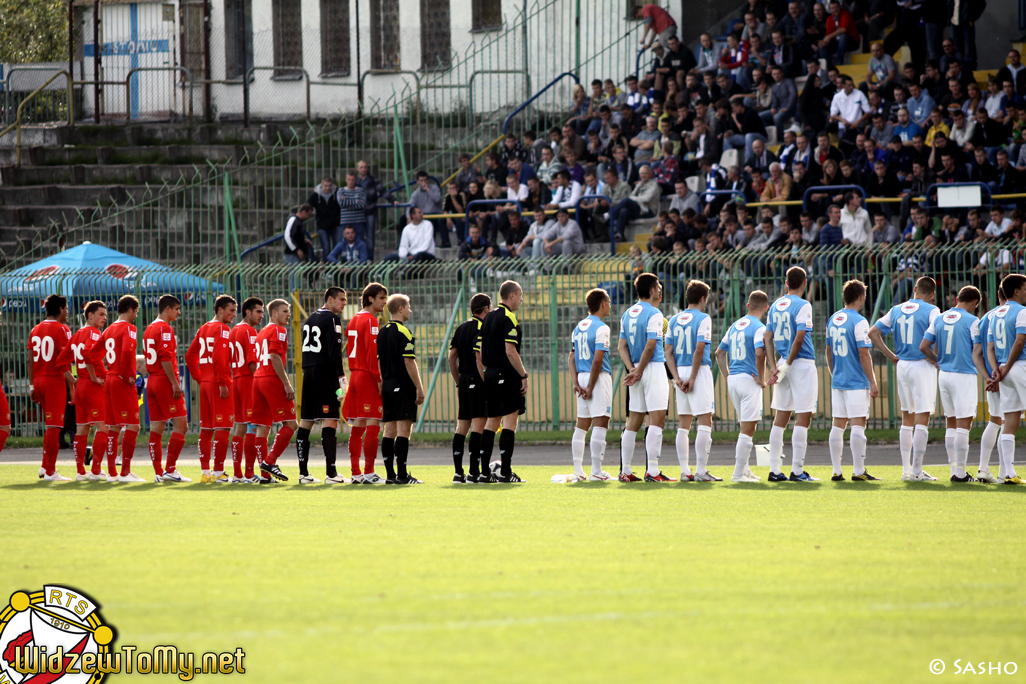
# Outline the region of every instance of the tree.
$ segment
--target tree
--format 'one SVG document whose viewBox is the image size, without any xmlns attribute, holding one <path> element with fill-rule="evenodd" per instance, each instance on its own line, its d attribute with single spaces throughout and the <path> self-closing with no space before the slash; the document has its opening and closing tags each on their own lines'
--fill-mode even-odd
<svg viewBox="0 0 1026 684">
<path fill-rule="evenodd" d="M 4 37 L 0 44 L 0 62 L 14 63 L 63 61 L 68 59 L 68 3 L 64 0 L 0 0 L 0 34 Z"/>
</svg>

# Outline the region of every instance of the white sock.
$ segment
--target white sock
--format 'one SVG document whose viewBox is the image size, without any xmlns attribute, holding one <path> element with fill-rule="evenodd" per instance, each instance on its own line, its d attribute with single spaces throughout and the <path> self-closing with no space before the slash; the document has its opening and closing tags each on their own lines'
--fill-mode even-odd
<svg viewBox="0 0 1026 684">
<path fill-rule="evenodd" d="M 913 434 L 914 430 L 913 426 L 907 426 L 901 425 L 899 433 L 899 446 L 903 469 L 903 473 L 911 472 L 911 455 L 913 443 Z"/>
<path fill-rule="evenodd" d="M 945 428 L 945 448 L 949 464 L 950 474 L 955 476 L 956 472 L 955 462 L 956 464 L 955 453 L 955 428 Z"/>
<path fill-rule="evenodd" d="M 918 475 L 922 474 L 923 470 L 923 462 L 928 440 L 928 430 L 926 426 L 922 425 L 915 425 L 913 436 L 912 461 L 913 474 Z"/>
<path fill-rule="evenodd" d="M 706 426 L 698 425 L 695 444 L 696 452 L 696 474 L 701 475 L 707 473 L 707 468 L 709 453 L 711 446 L 711 426 Z"/>
<path fill-rule="evenodd" d="M 628 475 L 632 474 L 632 469 L 631 465 L 635 449 L 637 431 L 630 431 L 625 429 L 622 433 L 621 440 L 621 470 L 623 474 Z"/>
<path fill-rule="evenodd" d="M 992 453 L 1000 434 L 1001 430 L 1000 426 L 988 421 L 981 438 L 979 470 L 985 472 L 989 472 L 989 464 Z"/>
<path fill-rule="evenodd" d="M 1005 470 L 1005 463 L 1004 452 L 1007 445 L 1001 440 L 1002 434 L 999 434 L 998 437 L 996 447 L 998 458 L 998 479 L 1003 481 L 1006 477 Z"/>
<path fill-rule="evenodd" d="M 654 425 L 650 425 L 647 431 L 645 440 L 647 461 L 647 474 L 654 476 L 659 475 L 659 458 L 661 453 L 662 443 L 663 429 Z"/>
<path fill-rule="evenodd" d="M 999 441 L 999 453 L 1004 471 L 1004 478 L 1011 478 L 1016 476 L 1014 465 L 1015 443 L 1015 434 L 1002 434 Z"/>
<path fill-rule="evenodd" d="M 602 474 L 602 465 L 606 444 L 606 438 L 607 428 L 599 427 L 593 427 L 590 443 L 591 461 L 591 474 L 597 476 Z"/>
<path fill-rule="evenodd" d="M 792 461 L 792 473 L 797 476 L 801 474 L 804 469 L 804 461 L 808 444 L 808 427 L 797 426 L 793 429 L 792 436 L 792 446 L 793 450 Z"/>
<path fill-rule="evenodd" d="M 966 474 L 966 466 L 969 447 L 969 430 L 957 427 L 954 439 L 954 448 L 956 464 L 956 470 L 955 474 L 959 477 L 964 477 Z"/>
<path fill-rule="evenodd" d="M 853 459 L 853 475 L 862 475 L 865 471 L 865 457 L 867 440 L 865 434 L 865 428 L 862 426 L 852 426 L 850 435 L 849 444 Z"/>
<path fill-rule="evenodd" d="M 682 477 L 691 475 L 689 463 L 689 454 L 690 444 L 689 431 L 684 429 L 678 428 L 676 438 L 676 449 L 678 460 L 680 464 Z"/>
<path fill-rule="evenodd" d="M 841 459 L 843 447 L 843 439 L 844 429 L 833 425 L 829 437 L 829 448 L 831 461 L 833 469 L 833 475 L 842 475 L 841 464 Z"/>
<path fill-rule="evenodd" d="M 770 464 L 772 473 L 781 473 L 781 465 L 783 453 L 784 435 L 784 427 L 772 426 L 769 438 Z"/>
<path fill-rule="evenodd" d="M 735 454 L 736 460 L 733 476 L 737 478 L 741 477 L 748 468 L 750 454 L 753 442 L 752 438 L 742 433 L 738 435 Z"/>
<path fill-rule="evenodd" d="M 575 428 L 572 439 L 572 458 L 574 470 L 574 475 L 583 476 L 583 462 L 587 431 L 580 428 Z"/>
</svg>

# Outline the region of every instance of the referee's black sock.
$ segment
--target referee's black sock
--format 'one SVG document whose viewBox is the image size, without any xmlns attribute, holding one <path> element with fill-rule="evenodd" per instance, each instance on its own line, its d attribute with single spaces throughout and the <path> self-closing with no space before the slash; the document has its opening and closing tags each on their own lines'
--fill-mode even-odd
<svg viewBox="0 0 1026 684">
<path fill-rule="evenodd" d="M 395 479 L 394 463 L 395 445 L 396 440 L 393 438 L 382 438 L 380 444 L 382 457 L 386 470 L 386 475 L 387 479 Z"/>
<path fill-rule="evenodd" d="M 489 467 L 494 445 L 495 432 L 485 429 L 482 433 L 481 437 L 480 456 L 480 466 L 482 474 L 489 474 Z"/>
<path fill-rule="evenodd" d="M 454 466 L 456 474 L 462 475 L 464 474 L 463 465 L 463 455 L 465 443 L 465 436 L 455 432 L 453 439 L 452 448 Z"/>
<path fill-rule="evenodd" d="M 467 451 L 469 455 L 469 473 L 471 477 L 477 477 L 481 471 L 478 466 L 479 462 L 479 456 L 481 440 L 481 433 L 471 432 L 467 444 Z"/>
<path fill-rule="evenodd" d="M 515 431 L 505 429 L 500 433 L 499 446 L 501 465 L 501 473 L 503 477 L 509 477 L 512 472 L 511 466 L 515 440 Z"/>
<path fill-rule="evenodd" d="M 328 478 L 336 477 L 337 473 L 336 467 L 337 441 L 336 428 L 324 427 L 322 430 L 322 443 L 326 465 L 326 474 Z"/>
<path fill-rule="evenodd" d="M 308 461 L 310 444 L 309 440 L 310 430 L 300 427 L 296 434 L 296 445 L 299 463 L 300 476 L 308 476 Z"/>
<path fill-rule="evenodd" d="M 397 469 L 399 478 L 405 478 L 407 475 L 407 461 L 409 446 L 409 437 L 396 437 L 394 441 L 394 450 Z"/>
</svg>

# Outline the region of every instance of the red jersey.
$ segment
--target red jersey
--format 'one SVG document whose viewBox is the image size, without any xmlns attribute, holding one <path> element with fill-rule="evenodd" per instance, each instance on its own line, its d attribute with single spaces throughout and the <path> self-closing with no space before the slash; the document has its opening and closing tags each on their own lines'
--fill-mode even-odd
<svg viewBox="0 0 1026 684">
<path fill-rule="evenodd" d="M 347 352 L 350 371 L 363 371 L 371 373 L 376 379 L 380 380 L 380 376 L 377 358 L 377 339 L 379 328 L 379 321 L 372 313 L 365 311 L 360 311 L 349 320 L 347 326 Z"/>
<path fill-rule="evenodd" d="M 175 377 L 178 378 L 177 347 L 177 341 L 174 331 L 169 323 L 157 317 L 145 330 L 143 337 L 143 348 L 147 373 L 151 375 L 158 375 L 166 377 L 166 373 L 162 365 L 164 361 L 170 361 Z"/>
<path fill-rule="evenodd" d="M 258 352 L 258 367 L 253 377 L 278 377 L 271 363 L 271 355 L 277 355 L 281 360 L 283 367 L 285 367 L 288 352 L 287 331 L 285 327 L 273 324 L 269 324 L 261 330 L 256 339 L 256 345 Z"/>
<path fill-rule="evenodd" d="M 72 336 L 70 329 L 61 322 L 54 320 L 44 320 L 33 328 L 30 334 L 26 348 L 32 352 L 33 372 L 35 378 L 44 377 L 62 377 L 65 372 L 70 370 L 71 359 L 62 362 L 60 358 L 62 350 L 68 345 Z"/>
<path fill-rule="evenodd" d="M 232 386 L 232 348 L 229 343 L 230 330 L 227 325 L 215 319 L 200 327 L 186 353 L 185 359 L 190 372 L 199 382 L 213 382 L 220 386 Z"/>
<path fill-rule="evenodd" d="M 109 374 L 116 375 L 124 379 L 134 379 L 136 374 L 137 327 L 123 320 L 117 320 L 102 333 L 100 341 Z"/>
<path fill-rule="evenodd" d="M 74 364 L 77 369 L 78 377 L 88 380 L 88 373 L 84 367 L 91 364 L 98 379 L 103 379 L 108 375 L 103 363 L 104 357 L 100 330 L 92 326 L 84 326 L 72 336 L 70 342 L 62 351 L 58 361 L 62 363 Z"/>
<path fill-rule="evenodd" d="M 229 338 L 233 354 L 233 372 L 235 377 L 248 377 L 254 374 L 249 365 L 258 363 L 257 339 L 257 331 L 249 324 L 241 322 L 232 328 Z"/>
</svg>

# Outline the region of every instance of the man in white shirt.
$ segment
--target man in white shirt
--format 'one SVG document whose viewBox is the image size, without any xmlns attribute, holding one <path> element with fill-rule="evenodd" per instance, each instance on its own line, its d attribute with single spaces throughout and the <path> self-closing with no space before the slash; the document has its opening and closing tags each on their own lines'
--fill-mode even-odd
<svg viewBox="0 0 1026 684">
<path fill-rule="evenodd" d="M 410 212 L 410 221 L 404 228 L 401 234 L 398 252 L 387 255 L 383 260 L 388 261 L 417 262 L 436 260 L 436 250 L 434 240 L 434 226 L 423 218 L 423 211 L 418 207 L 411 207 Z"/>
<path fill-rule="evenodd" d="M 581 196 L 581 183 L 571 180 L 570 172 L 566 169 L 562 169 L 555 175 L 555 180 L 556 186 L 552 194 L 552 200 L 550 204 L 546 205 L 546 209 L 551 210 L 562 208 L 570 208 L 574 207 Z"/>
<path fill-rule="evenodd" d="M 1005 217 L 1005 212 L 1003 206 L 993 206 L 990 212 L 991 220 L 984 232 L 991 237 L 999 237 L 1003 236 L 1005 232 L 1011 225 L 1011 220 Z"/>
<path fill-rule="evenodd" d="M 834 95 L 830 108 L 830 124 L 827 130 L 836 130 L 839 138 L 853 141 L 858 129 L 870 115 L 871 109 L 865 95 L 854 87 L 853 78 L 843 75 L 843 87 Z"/>
<path fill-rule="evenodd" d="M 845 205 L 841 212 L 840 224 L 842 231 L 842 245 L 846 239 L 848 245 L 869 245 L 873 243 L 873 227 L 868 213 L 861 205 L 861 198 L 858 193 L 850 191 L 845 195 Z"/>
</svg>

